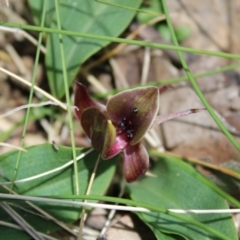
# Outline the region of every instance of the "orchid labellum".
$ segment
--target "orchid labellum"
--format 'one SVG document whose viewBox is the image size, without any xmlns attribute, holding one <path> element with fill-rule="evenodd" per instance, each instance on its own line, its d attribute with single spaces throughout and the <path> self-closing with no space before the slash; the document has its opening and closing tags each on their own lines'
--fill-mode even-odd
<svg viewBox="0 0 240 240">
<path fill-rule="evenodd" d="M 91 140 L 93 148 L 101 153 L 101 157 L 104 159 L 109 159 L 123 151 L 124 162 L 123 167 L 124 176 L 127 182 L 131 182 L 136 180 L 146 172 L 149 166 L 149 157 L 147 152 L 141 141 L 147 131 L 152 127 L 170 119 L 171 119 L 192 113 L 198 112 L 204 109 L 194 109 L 162 116 L 157 116 L 159 108 L 159 96 L 162 91 L 163 90 L 156 87 L 142 87 L 124 91 L 115 95 L 107 102 L 106 106 L 90 98 L 90 97 L 85 86 L 78 82 L 76 83 L 75 98 L 75 105 L 77 108 L 75 112 L 86 134 Z"/>
</svg>

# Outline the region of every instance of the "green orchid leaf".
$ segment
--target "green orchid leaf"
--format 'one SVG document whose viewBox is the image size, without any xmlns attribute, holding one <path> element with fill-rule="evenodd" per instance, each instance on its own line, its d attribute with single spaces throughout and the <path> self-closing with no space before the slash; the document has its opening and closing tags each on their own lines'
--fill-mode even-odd
<svg viewBox="0 0 240 240">
<path fill-rule="evenodd" d="M 69 162 L 72 158 L 72 149 L 68 147 L 59 146 L 57 151 L 51 144 L 44 144 L 27 148 L 28 152 L 22 154 L 20 165 L 18 171 L 17 180 L 28 178 L 57 168 Z M 72 164 L 66 168 L 48 175 L 33 180 L 15 184 L 13 189 L 17 194 L 39 196 L 70 195 L 74 194 L 75 184 L 74 185 L 75 178 Z M 50 220 L 43 217 L 36 210 L 32 208 L 26 203 L 18 200 L 14 200 L 14 209 L 29 223 L 37 230 L 44 233 L 60 228 Z M 105 161 L 101 160 L 96 173 L 96 177 L 91 190 L 91 194 L 98 195 L 103 195 L 108 188 L 115 171 L 116 159 L 109 161 Z M 81 208 L 77 207 L 54 204 L 40 203 L 34 203 L 59 220 L 67 223 L 71 223 L 77 220 L 80 216 Z M 85 194 L 89 181 L 92 172 L 98 157 L 98 153 L 94 151 L 85 156 L 83 159 L 78 161 L 78 167 L 79 173 L 78 177 L 81 194 Z M 0 182 L 6 182 L 11 181 L 15 167 L 18 152 L 14 151 L 0 156 Z M 0 227 L 1 233 L 1 239 L 30 239 L 26 233 L 6 227 Z M 7 213 L 0 207 L 0 221 L 15 223 Z M 77 155 L 84 153 L 88 149 L 77 149 Z M 0 193 L 8 192 L 0 186 Z"/>
<path fill-rule="evenodd" d="M 92 0 L 88 1 L 84 0 L 61 0 L 59 3 L 59 9 L 62 29 L 71 31 L 115 37 L 120 35 L 126 28 L 135 15 L 135 11 L 113 6 Z M 68 83 L 70 87 L 74 80 L 81 65 L 92 55 L 110 43 L 109 41 L 104 41 L 97 39 L 89 39 L 71 36 L 63 36 L 63 42 L 66 59 L 65 58 L 67 73 Z M 48 81 L 52 92 L 54 96 L 61 98 L 64 94 L 62 67 L 62 62 L 60 52 L 59 38 L 57 34 L 49 34 L 47 38 L 47 46 L 46 61 Z M 143 1 L 139 0 L 130 1 L 126 0 L 112 0 L 111 3 L 138 9 L 139 5 Z M 36 0 L 29 6 L 34 6 L 33 13 L 41 13 L 42 7 L 42 0 Z M 49 27 L 53 28 L 57 28 L 55 12 L 51 17 L 52 21 Z"/>
<path fill-rule="evenodd" d="M 153 176 L 146 176 L 140 181 L 133 183 L 127 185 L 131 199 L 143 202 L 166 209 L 227 209 L 229 208 L 226 201 L 204 183 L 203 178 L 194 168 L 177 158 L 162 158 L 158 157 L 156 162 L 153 163 L 153 168 L 150 170 Z M 136 213 L 152 230 L 158 239 L 162 239 L 161 237 L 163 232 L 170 234 L 176 234 L 188 239 L 201 240 L 220 239 L 211 233 L 201 227 L 189 223 L 167 214 L 151 213 Z M 237 240 L 238 238 L 231 214 L 224 213 L 216 214 L 190 214 L 183 214 L 191 221 L 198 221 L 213 229 L 226 238 L 220 238 L 222 239 L 226 239 Z"/>
<path fill-rule="evenodd" d="M 36 25 L 40 25 L 41 21 L 42 12 L 43 2 L 44 1 L 38 0 L 28 0 L 28 2 L 32 15 L 34 21 Z M 46 7 L 45 26 L 50 27 L 52 20 L 53 15 L 54 17 L 55 9 L 55 2 L 53 1 L 47 1 L 46 3 Z"/>
</svg>

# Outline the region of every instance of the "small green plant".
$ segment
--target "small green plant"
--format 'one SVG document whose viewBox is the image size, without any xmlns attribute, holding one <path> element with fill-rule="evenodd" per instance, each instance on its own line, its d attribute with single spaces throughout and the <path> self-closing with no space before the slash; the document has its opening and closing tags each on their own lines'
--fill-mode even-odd
<svg viewBox="0 0 240 240">
<path fill-rule="evenodd" d="M 227 202 L 240 209 L 240 202 L 208 180 L 191 165 L 184 162 L 184 158 L 165 154 L 156 149 L 146 149 L 141 141 L 151 128 L 165 121 L 188 114 L 199 112 L 204 109 L 192 109 L 158 117 L 159 103 L 159 96 L 163 91 L 159 85 L 188 81 L 209 113 L 222 131 L 237 150 L 240 150 L 240 145 L 227 129 L 208 103 L 195 80 L 199 76 L 204 76 L 239 67 L 239 63 L 223 68 L 200 74 L 192 74 L 182 54 L 184 52 L 236 59 L 240 59 L 240 55 L 182 47 L 177 43 L 187 37 L 189 33 L 186 29 L 173 29 L 165 0 L 154 2 L 152 9 L 140 8 L 142 1 L 115 0 L 107 3 L 90 0 L 28 0 L 35 25 L 6 22 L 1 21 L 0 26 L 10 29 L 15 28 L 39 33 L 32 80 L 30 83 L 0 67 L 1 71 L 30 86 L 26 115 L 11 129 L 6 130 L 0 137 L 2 141 L 7 140 L 19 125 L 23 127 L 19 149 L 0 155 L 0 227 L 2 239 L 32 239 L 50 238 L 45 234 L 63 228 L 71 235 L 82 238 L 82 228 L 84 220 L 84 210 L 88 212 L 95 207 L 133 211 L 152 231 L 157 239 L 219 239 L 234 240 L 238 237 Z M 109 97 L 106 106 L 91 98 L 85 86 L 77 82 L 73 103 L 70 96 L 75 85 L 74 81 L 82 74 L 93 85 L 98 87 L 100 83 L 94 80 L 89 72 L 84 71 L 84 64 L 97 52 L 111 43 L 120 43 L 145 47 L 177 51 L 178 55 L 186 76 L 181 78 L 132 86 L 122 91 L 118 89 L 104 90 L 104 94 L 99 93 L 95 96 Z M 174 45 L 167 45 L 124 38 L 122 34 L 137 14 L 137 20 L 144 15 L 151 18 L 150 9 L 155 16 L 161 14 L 166 20 L 165 27 Z M 25 146 L 28 122 L 40 120 L 47 116 L 51 123 L 60 120 L 69 128 L 70 147 L 46 143 L 33 146 Z M 124 197 L 110 197 L 105 195 L 115 176 L 116 170 L 123 154 L 123 174 L 127 183 L 117 176 L 118 188 L 123 182 L 125 186 Z M 79 124 L 74 124 L 72 106 L 85 133 L 91 140 L 92 149 L 88 147 L 76 148 L 74 133 L 80 131 Z M 49 93 L 36 86 L 36 78 L 40 55 L 44 60 Z M 47 97 L 56 104 L 55 108 L 42 109 L 40 113 L 33 110 L 33 97 L 36 92 L 41 93 L 39 107 L 43 107 Z M 79 234 L 75 233 L 68 225 L 82 218 Z M 229 210 L 212 214 L 196 214 L 196 210 L 207 210 Z M 235 177 L 239 179 L 240 175 L 237 171 L 225 169 Z M 149 168 L 149 158 L 154 159 L 153 164 Z M 16 219 L 19 226 L 26 231 L 21 231 L 15 224 Z M 99 200 L 113 204 L 98 204 Z M 145 174 L 148 168 L 152 176 Z M 158 12 L 154 4 L 158 4 Z M 114 206 L 120 204 L 127 206 Z"/>
</svg>

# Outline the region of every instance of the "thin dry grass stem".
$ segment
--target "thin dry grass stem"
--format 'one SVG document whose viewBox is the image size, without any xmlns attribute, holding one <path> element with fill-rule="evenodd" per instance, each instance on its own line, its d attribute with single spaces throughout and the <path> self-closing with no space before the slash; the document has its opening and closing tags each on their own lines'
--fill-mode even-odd
<svg viewBox="0 0 240 240">
<path fill-rule="evenodd" d="M 129 86 L 127 79 L 126 79 L 121 70 L 114 59 L 112 57 L 110 60 L 111 67 L 112 65 L 113 70 L 117 76 L 118 81 L 119 82 L 115 85 L 121 88 L 128 88 Z M 161 143 L 161 141 L 159 137 L 155 134 L 154 135 L 154 131 L 148 131 L 145 135 L 145 139 L 148 141 L 151 146 L 159 150 L 160 151 L 164 151 L 164 149 Z M 148 66 L 145 71 L 148 72 Z M 145 77 L 141 77 L 142 80 Z M 150 59 L 149 60 L 150 62 Z"/>
<path fill-rule="evenodd" d="M 24 19 L 16 10 L 15 12 L 15 8 L 8 7 L 2 6 L 4 7 L 0 7 L 0 12 L 4 15 L 6 20 L 4 21 L 6 22 L 10 22 L 22 24 L 26 24 L 26 22 L 27 24 L 26 19 Z"/>
<path fill-rule="evenodd" d="M 231 170 L 211 163 L 200 160 L 196 158 L 188 157 L 184 156 L 174 153 L 168 152 L 163 153 L 170 156 L 178 157 L 176 158 L 181 158 L 181 160 L 187 161 L 201 166 L 206 167 L 211 169 L 216 170 L 222 173 L 229 175 L 238 179 L 240 179 L 240 174 Z"/>
<path fill-rule="evenodd" d="M 117 88 L 128 88 L 129 86 L 128 82 L 126 78 L 122 72 L 122 71 L 119 66 L 115 59 L 113 58 L 112 57 L 109 61 L 110 64 L 112 68 L 115 73 L 117 80 L 118 78 L 116 85 L 117 86 L 119 87 Z M 120 82 L 121 84 L 121 85 L 119 84 Z"/>
<path fill-rule="evenodd" d="M 14 210 L 5 202 L 0 202 L 0 206 L 10 215 L 13 220 L 19 224 L 19 226 L 23 228 L 33 239 L 38 240 L 44 240 L 44 238 L 29 224 Z"/>
<path fill-rule="evenodd" d="M 28 33 L 25 31 L 21 29 L 11 28 L 3 26 L 0 26 L 0 30 L 14 33 L 22 35 L 24 37 L 29 40 L 32 44 L 36 46 L 38 45 L 38 41 Z M 40 49 L 43 54 L 47 53 L 46 52 L 46 49 L 42 44 L 40 48 Z"/>
<path fill-rule="evenodd" d="M 93 228 L 85 226 L 83 230 L 84 234 L 84 240 L 98 240 L 97 238 L 99 234 L 99 231 L 93 229 Z"/>
<path fill-rule="evenodd" d="M 113 204 L 92 203 L 88 202 L 82 202 L 71 200 L 65 200 L 50 198 L 41 197 L 37 197 L 22 195 L 15 195 L 3 193 L 0 193 L 0 199 L 5 199 L 3 200 L 10 199 L 19 200 L 35 202 L 48 203 L 53 203 L 61 205 L 66 205 L 84 207 L 97 208 L 108 209 L 112 209 L 124 211 L 146 212 L 151 212 L 151 211 L 145 208 L 141 207 L 125 206 L 121 205 L 120 206 Z"/>
<path fill-rule="evenodd" d="M 144 138 L 150 145 L 152 147 L 159 150 L 161 152 L 162 152 L 164 151 L 164 147 L 162 145 L 159 137 L 157 135 L 157 141 L 155 137 L 155 135 L 153 138 L 152 132 L 148 131 L 144 136 Z"/>
<path fill-rule="evenodd" d="M 149 73 L 151 59 L 150 52 L 151 54 L 151 49 L 149 47 L 145 47 L 143 61 L 143 65 L 142 70 L 141 79 L 140 83 L 144 85 L 145 83 L 146 85 L 148 75 Z"/>
<path fill-rule="evenodd" d="M 159 136 L 156 132 L 155 129 L 151 129 L 148 131 L 149 135 L 145 138 L 147 139 L 149 144 L 151 144 L 151 146 L 155 149 L 156 149 L 161 152 L 164 152 L 165 150 L 165 149 Z"/>
<path fill-rule="evenodd" d="M 146 84 L 148 75 L 149 73 L 150 66 L 151 60 L 151 54 L 150 56 L 151 49 L 147 47 L 146 46 L 144 53 L 143 65 L 141 77 L 141 84 Z M 145 138 L 150 144 L 153 148 L 157 149 L 162 152 L 164 151 L 164 147 L 163 146 L 160 138 L 156 133 L 154 130 L 155 129 L 150 129 L 145 137 Z"/>
<path fill-rule="evenodd" d="M 53 135 L 51 140 L 53 140 L 57 142 L 58 143 L 62 142 L 62 140 L 61 136 L 63 128 L 62 129 L 63 125 L 63 122 L 57 119 L 53 124 Z"/>
<path fill-rule="evenodd" d="M 88 240 L 97 240 L 97 237 L 99 233 L 99 231 L 94 229 L 91 227 L 85 226 L 83 232 L 84 230 L 85 235 L 88 235 L 92 237 L 93 238 L 91 238 Z M 89 239 L 87 237 L 86 236 L 86 239 Z M 77 228 L 76 231 L 78 231 Z"/>
<path fill-rule="evenodd" d="M 44 106 L 51 105 L 57 106 L 60 104 L 50 101 L 46 101 L 48 102 L 35 103 L 22 105 L 11 110 L 5 113 L 0 115 L 0 119 L 3 118 L 4 118 L 12 114 L 13 114 L 18 111 L 29 108 L 36 108 Z"/>
<path fill-rule="evenodd" d="M 43 216 L 41 213 L 38 213 L 31 209 L 31 210 L 27 207 L 21 205 L 23 204 L 19 203 L 16 203 L 8 202 L 9 206 L 12 206 L 13 208 L 25 211 L 27 213 L 29 213 L 35 216 L 43 218 L 44 220 L 48 220 L 48 217 Z M 9 191 L 10 192 L 12 193 L 10 188 Z M 27 201 L 24 202 L 27 203 Z"/>
<path fill-rule="evenodd" d="M 6 52 L 8 52 L 8 53 L 12 59 L 19 71 L 22 76 L 23 76 L 29 80 L 31 79 L 31 75 L 30 73 L 25 66 L 22 60 L 22 59 L 17 52 L 13 47 L 12 45 L 8 44 L 6 44 L 5 47 Z"/>
<path fill-rule="evenodd" d="M 140 207 L 127 206 L 111 204 L 93 203 L 86 202 L 88 203 L 70 200 L 53 199 L 51 198 L 37 197 L 22 195 L 24 196 L 18 195 L 14 195 L 10 194 L 0 193 L 0 199 L 4 199 L 4 200 L 8 199 L 21 200 L 25 201 L 27 200 L 32 202 L 33 201 L 45 203 L 52 203 L 64 205 L 77 206 L 86 207 L 97 208 L 108 209 L 112 210 L 113 209 L 122 211 L 141 212 L 147 213 L 152 212 L 152 211 L 146 208 Z M 199 214 L 206 214 L 217 213 L 215 214 L 224 213 L 240 213 L 240 209 L 200 209 L 202 210 L 196 209 L 165 209 L 168 211 L 174 211 L 179 213 L 184 214 L 191 211 L 192 213 Z"/>
<path fill-rule="evenodd" d="M 100 58 L 86 66 L 83 70 L 90 71 L 90 69 L 96 66 L 104 61 L 105 61 L 110 58 L 114 56 L 118 53 L 123 50 L 124 47 L 128 45 L 128 44 L 123 43 L 121 44 L 120 44 L 112 50 L 107 53 Z M 148 26 L 151 25 L 153 25 L 158 22 L 165 20 L 165 17 L 163 16 L 159 16 L 155 18 L 154 18 L 147 23 L 142 25 L 141 25 L 126 37 L 126 39 L 132 40 L 133 39 L 138 35 L 138 33 Z"/>
<path fill-rule="evenodd" d="M 51 100 L 63 109 L 66 110 L 67 110 L 67 108 L 66 104 L 63 103 L 45 91 L 40 88 L 36 86 L 34 86 L 34 90 L 39 93 L 43 96 L 44 96 Z M 32 87 L 32 84 L 24 79 L 20 77 L 1 67 L 0 66 L 0 71 L 1 71 L 17 80 L 22 83 L 29 87 Z"/>
<path fill-rule="evenodd" d="M 0 119 L 8 116 L 15 113 L 16 112 L 24 109 L 31 108 L 35 108 L 44 106 L 48 105 L 52 105 L 56 106 L 58 105 L 57 103 L 50 101 L 46 101 L 48 102 L 34 103 L 30 104 L 22 105 L 11 110 L 1 115 L 0 114 Z M 50 142 L 52 138 L 52 127 L 50 123 L 45 118 L 41 118 L 40 121 L 40 123 L 43 128 L 47 134 L 48 136 L 48 141 Z M 35 112 L 37 113 L 37 108 Z"/>
<path fill-rule="evenodd" d="M 112 220 L 114 217 L 116 213 L 116 210 L 113 210 L 113 209 L 109 212 L 108 217 L 103 228 L 102 228 L 101 232 L 99 236 L 99 238 L 104 238 L 104 236 L 112 221 Z M 118 195 L 119 199 L 120 198 L 123 196 L 125 188 L 125 184 L 126 183 L 122 182 L 120 191 Z M 117 205 L 118 205 L 118 203 L 114 204 Z"/>
<path fill-rule="evenodd" d="M 100 154 L 99 154 L 96 162 L 92 173 L 91 176 L 88 186 L 86 193 L 86 195 L 89 195 L 91 191 L 92 187 L 96 174 L 97 170 L 100 160 L 101 159 Z M 80 224 L 79 229 L 79 234 L 78 238 L 79 240 L 83 240 L 82 236 L 83 230 L 84 222 L 86 218 L 86 211 L 85 207 L 82 208 Z M 84 203 L 87 203 L 87 200 L 84 200 Z"/>
<path fill-rule="evenodd" d="M 99 155 L 95 164 L 94 169 L 91 176 L 87 190 L 86 195 L 89 195 L 91 191 L 92 186 L 95 178 L 98 166 L 101 158 L 100 155 Z M 86 199 L 85 201 L 87 202 Z"/>
<path fill-rule="evenodd" d="M 240 213 L 240 209 L 206 209 L 204 210 L 200 209 L 202 210 L 194 209 L 185 210 L 179 209 L 169 209 L 168 211 L 181 214 L 187 214 L 191 213 L 198 214 L 213 214 L 230 213 Z"/>
<path fill-rule="evenodd" d="M 9 7 L 9 1 L 7 0 L 0 0 L 0 4 L 6 4 L 7 7 Z"/>
<path fill-rule="evenodd" d="M 86 211 L 85 207 L 83 207 L 81 213 L 81 217 L 80 221 L 79 228 L 78 240 L 84 240 L 83 235 L 83 228 L 84 226 L 85 216 Z"/>
<path fill-rule="evenodd" d="M 31 202 L 29 201 L 25 201 L 30 207 L 34 209 L 38 212 L 43 216 L 47 218 L 47 219 L 52 221 L 61 227 L 68 232 L 75 236 L 77 236 L 77 234 L 64 224 L 60 221 L 55 218 L 51 215 L 40 208 Z M 17 193 L 13 191 L 9 188 L 5 186 L 1 186 L 5 189 L 11 193 L 11 194 L 18 195 Z"/>
<path fill-rule="evenodd" d="M 27 150 L 21 147 L 6 143 L 4 143 L 0 142 L 0 146 L 5 147 L 7 147 L 15 149 L 20 151 L 27 152 Z"/>
<path fill-rule="evenodd" d="M 74 160 L 71 160 L 65 164 L 61 165 L 61 166 L 45 172 L 37 175 L 35 175 L 31 177 L 26 178 L 17 180 L 14 181 L 14 184 L 26 182 L 34 180 L 51 174 L 64 169 L 73 164 Z M 76 160 L 78 161 L 80 160 L 93 151 L 93 149 L 89 149 L 89 150 L 79 155 Z M 0 185 L 9 185 L 13 182 L 0 182 Z"/>
<path fill-rule="evenodd" d="M 15 224 L 10 223 L 2 221 L 0 221 L 0 225 L 3 226 L 5 226 L 9 228 L 9 227 L 15 229 L 22 231 L 24 231 L 24 229 L 23 229 L 17 225 Z M 48 240 L 58 240 L 55 238 L 40 232 L 36 232 L 45 239 Z"/>
<path fill-rule="evenodd" d="M 46 140 L 50 143 L 53 138 L 52 139 L 53 133 L 53 128 L 49 121 L 45 118 L 40 118 L 42 119 L 39 119 L 40 124 L 47 135 L 47 139 L 49 140 Z"/>
<path fill-rule="evenodd" d="M 63 124 L 61 129 L 60 138 L 62 142 L 66 141 L 69 137 L 69 126 L 67 124 Z M 66 117 L 67 119 L 67 116 Z"/>
<path fill-rule="evenodd" d="M 107 90 L 99 81 L 96 77 L 91 74 L 87 73 L 89 72 L 84 71 L 82 72 L 83 74 L 87 79 L 90 84 L 100 93 L 106 93 L 107 91 Z"/>
<path fill-rule="evenodd" d="M 149 73 L 151 58 L 151 54 L 150 56 L 151 49 L 147 47 L 146 46 L 144 53 L 143 65 L 142 69 L 141 80 L 141 84 L 146 84 L 148 75 Z M 145 138 L 152 147 L 159 150 L 160 151 L 164 151 L 164 147 L 162 145 L 160 138 L 156 133 L 154 130 L 155 129 L 150 129 L 146 135 L 145 134 Z"/>
</svg>

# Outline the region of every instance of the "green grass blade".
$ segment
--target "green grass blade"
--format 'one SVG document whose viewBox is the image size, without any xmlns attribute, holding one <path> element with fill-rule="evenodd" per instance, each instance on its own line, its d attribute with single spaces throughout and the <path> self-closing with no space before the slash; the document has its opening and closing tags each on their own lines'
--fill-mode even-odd
<svg viewBox="0 0 240 240">
<path fill-rule="evenodd" d="M 59 199 L 57 198 L 64 199 L 79 199 L 96 200 L 109 202 L 123 204 L 130 206 L 134 206 L 146 208 L 154 212 L 162 213 L 176 218 L 177 219 L 184 221 L 202 229 L 211 234 L 222 239 L 226 240 L 230 240 L 230 238 L 210 227 L 200 222 L 189 218 L 179 214 L 171 212 L 166 209 L 150 204 L 131 200 L 119 198 L 102 196 L 86 195 L 71 196 L 69 195 L 59 195 L 57 196 L 51 196 L 52 198 Z"/>
<path fill-rule="evenodd" d="M 58 5 L 59 19 L 61 19 L 61 29 L 70 30 L 76 32 L 86 32 L 90 34 L 106 35 L 109 37 L 115 37 L 120 35 L 126 28 L 134 17 L 135 12 L 118 8 L 93 1 L 79 0 L 62 0 Z M 78 37 L 62 35 L 63 43 L 64 41 L 65 60 L 68 82 L 70 87 L 75 80 L 81 66 L 81 65 L 95 53 L 102 49 L 111 42 L 109 41 L 103 41 L 96 39 L 89 39 Z M 46 48 L 47 50 L 45 60 L 45 65 L 46 67 L 48 80 L 51 92 L 55 97 L 62 98 L 64 94 L 61 56 L 58 35 L 56 34 L 48 34 L 46 44 Z M 115 3 L 127 4 L 133 7 L 139 7 L 141 0 L 135 0 L 130 2 L 127 0 L 114 0 Z M 56 13 L 53 13 L 52 20 L 49 26 L 53 29 L 58 29 L 56 21 Z M 76 20 L 78 20 L 80 24 L 75 24 Z M 38 2 L 42 0 L 34 0 Z"/>
<path fill-rule="evenodd" d="M 38 65 L 40 53 L 40 49 L 42 41 L 43 34 L 42 31 L 39 35 L 37 50 L 35 60 L 33 73 L 32 80 L 32 84 L 30 92 L 29 97 L 28 103 L 30 104 L 32 101 L 34 91 L 34 87 L 36 78 Z M 20 143 L 20 147 L 22 147 L 24 146 L 24 142 L 27 126 L 29 119 L 31 109 L 29 107 L 27 110 L 25 119 L 23 129 L 22 135 Z M 17 174 L 20 162 L 22 151 L 19 151 L 18 154 L 14 171 L 12 180 L 11 189 L 13 188 L 14 182 L 17 176 Z M 42 16 L 41 21 L 41 26 L 44 26 L 45 16 L 46 1 L 44 1 L 43 6 Z"/>
<path fill-rule="evenodd" d="M 141 46 L 161 49 L 165 49 L 179 51 L 192 53 L 206 55 L 221 57 L 227 58 L 236 59 L 240 60 L 240 56 L 236 54 L 223 53 L 223 52 L 210 51 L 199 49 L 195 49 L 184 47 L 169 45 L 153 43 L 141 41 L 125 39 L 122 38 L 112 37 L 105 36 L 92 34 L 82 33 L 71 31 L 62 30 L 50 28 L 34 26 L 32 25 L 20 24 L 8 22 L 3 22 L 3 20 L 0 24 L 1 25 L 11 27 L 40 32 L 53 33 L 66 35 L 82 37 L 85 38 L 102 40 L 115 42 L 118 43 L 123 43 Z"/>
<path fill-rule="evenodd" d="M 74 168 L 75 180 L 76 192 L 77 196 L 80 192 L 78 178 L 78 167 L 76 159 L 76 151 L 74 135 L 73 130 L 72 109 L 71 111 L 71 102 L 69 94 L 69 90 L 67 75 L 66 64 L 65 59 L 65 55 L 63 43 L 63 39 L 61 34 L 59 34 L 60 51 L 61 55 L 62 67 L 63 76 L 65 92 L 67 104 L 67 112 L 69 121 L 69 125 L 71 138 L 71 142 L 73 155 L 74 163 Z M 55 6 L 57 19 L 57 23 L 58 29 L 61 29 L 61 23 L 59 13 L 58 2 L 59 1 L 55 0 Z"/>
<path fill-rule="evenodd" d="M 125 9 L 130 10 L 135 12 L 139 12 L 144 13 L 155 16 L 159 16 L 163 17 L 164 20 L 165 18 L 164 14 L 161 14 L 157 12 L 145 10 L 143 9 L 138 9 L 130 7 L 117 4 L 113 4 L 113 3 L 100 0 L 96 0 L 94 1 L 98 2 L 112 6 L 115 6 L 116 7 Z"/>
<path fill-rule="evenodd" d="M 240 150 L 240 145 L 230 133 L 219 118 L 211 107 L 202 93 L 200 89 L 192 75 L 190 69 L 189 69 L 185 60 L 183 56 L 181 51 L 178 51 L 178 55 L 185 72 L 189 79 L 195 91 L 201 100 L 204 105 L 207 109 L 209 113 L 212 117 L 216 123 L 229 140 L 236 148 L 239 152 Z M 166 3 L 166 1 L 164 0 L 162 2 L 165 15 L 166 15 L 166 19 L 172 38 L 174 45 L 178 47 L 179 45 L 173 28 L 171 22 Z"/>
<path fill-rule="evenodd" d="M 122 91 L 125 90 L 142 86 L 160 86 L 164 85 L 177 83 L 185 81 L 189 81 L 188 77 L 186 76 L 184 76 L 180 77 L 157 81 L 152 81 L 145 84 L 139 84 L 131 86 L 128 88 L 119 89 L 115 89 L 108 91 L 105 93 L 99 93 L 95 94 L 95 97 L 102 98 L 104 98 L 110 95 L 112 95 Z M 234 64 L 217 69 L 212 70 L 201 73 L 196 74 L 192 75 L 194 79 L 195 78 L 199 78 L 225 72 L 235 69 L 239 67 L 240 67 L 240 63 L 236 63 L 238 64 Z"/>
</svg>

